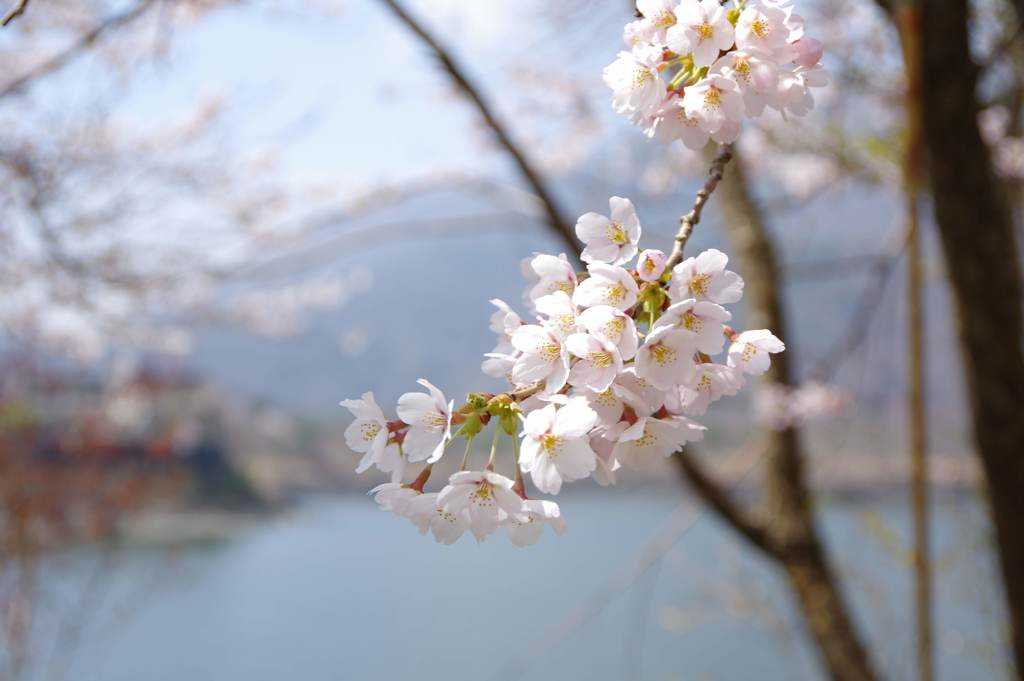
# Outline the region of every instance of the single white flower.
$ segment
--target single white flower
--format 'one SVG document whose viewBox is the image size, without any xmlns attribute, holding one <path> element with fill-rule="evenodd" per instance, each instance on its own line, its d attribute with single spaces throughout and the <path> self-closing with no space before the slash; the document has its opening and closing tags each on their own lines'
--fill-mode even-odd
<svg viewBox="0 0 1024 681">
<path fill-rule="evenodd" d="M 591 334 L 603 337 L 615 344 L 623 361 L 628 361 L 635 356 L 639 341 L 634 320 L 627 314 L 621 310 L 607 305 L 596 305 L 583 311 L 577 319 L 578 325 Z"/>
<path fill-rule="evenodd" d="M 599 263 L 590 263 L 588 267 L 589 277 L 578 286 L 573 296 L 573 302 L 580 307 L 591 307 L 597 305 L 607 305 L 622 310 L 627 310 L 635 305 L 639 289 L 632 275 L 625 268 Z"/>
<path fill-rule="evenodd" d="M 436 505 L 457 518 L 465 514 L 468 528 L 477 540 L 481 541 L 506 521 L 509 516 L 522 513 L 522 500 L 512 489 L 515 483 L 506 477 L 491 471 L 462 471 L 452 474 L 448 483 L 437 496 Z"/>
<path fill-rule="evenodd" d="M 680 139 L 687 148 L 698 151 L 706 146 L 711 134 L 701 125 L 701 121 L 698 117 L 688 115 L 679 99 L 673 99 L 668 102 L 663 109 L 659 111 L 653 125 L 649 126 L 646 131 L 648 136 L 663 143 L 669 143 Z"/>
<path fill-rule="evenodd" d="M 633 469 L 642 469 L 678 451 L 684 443 L 702 440 L 706 427 L 684 417 L 676 416 L 665 419 L 659 419 L 652 416 L 640 416 L 637 421 L 621 432 L 613 451 L 614 458 L 623 465 Z"/>
<path fill-rule="evenodd" d="M 523 547 L 535 544 L 541 535 L 545 524 L 549 524 L 557 535 L 565 534 L 566 526 L 561 516 L 560 508 L 556 502 L 545 500 L 525 500 L 523 504 L 523 509 L 521 514 L 509 517 L 505 527 L 510 541 L 517 546 Z"/>
<path fill-rule="evenodd" d="M 710 363 L 701 363 L 697 367 L 694 379 L 686 386 L 682 387 L 682 408 L 685 413 L 696 415 L 703 415 L 710 404 L 724 396 L 736 395 L 743 384 L 743 377 L 742 372 L 725 365 Z"/>
<path fill-rule="evenodd" d="M 666 40 L 666 31 L 677 24 L 675 9 L 680 0 L 637 0 L 636 7 L 643 17 L 647 24 L 642 32 L 637 28 L 637 35 L 647 35 L 645 42 L 664 44 Z"/>
<path fill-rule="evenodd" d="M 667 326 L 663 326 L 650 332 L 638 352 L 635 365 L 636 375 L 660 390 L 668 390 L 676 386 L 687 383 L 693 378 L 695 370 L 694 356 L 696 349 L 694 336 L 687 332 Z"/>
<path fill-rule="evenodd" d="M 497 335 L 499 341 L 491 353 L 499 354 L 512 354 L 514 349 L 510 341 L 511 334 L 523 323 L 520 317 L 507 303 L 499 299 L 493 299 L 489 302 L 498 309 L 491 315 L 489 326 L 491 331 Z"/>
<path fill-rule="evenodd" d="M 356 473 L 362 473 L 374 464 L 383 460 L 389 437 L 388 424 L 381 409 L 376 403 L 372 392 L 363 393 L 361 400 L 347 399 L 340 402 L 340 406 L 347 408 L 357 419 L 346 428 L 344 435 L 349 449 L 364 454 L 356 469 Z"/>
<path fill-rule="evenodd" d="M 737 83 L 742 94 L 746 115 L 750 117 L 760 116 L 766 105 L 774 106 L 777 98 L 780 73 L 777 63 L 770 59 L 764 58 L 755 52 L 738 50 L 725 55 L 714 64 L 711 73 L 719 73 Z"/>
<path fill-rule="evenodd" d="M 542 493 L 557 494 L 563 483 L 585 478 L 591 474 L 596 466 L 596 457 L 586 436 L 596 423 L 597 415 L 582 398 L 572 398 L 562 406 L 551 404 L 528 413 L 524 419 L 520 460 L 520 467 L 524 473 L 529 473 L 534 484 Z"/>
<path fill-rule="evenodd" d="M 518 357 L 512 369 L 513 384 L 522 385 L 544 380 L 544 390 L 551 394 L 556 393 L 565 386 L 569 373 L 569 355 L 562 338 L 557 331 L 543 325 L 523 325 L 512 336 L 512 343 L 522 354 Z"/>
<path fill-rule="evenodd" d="M 648 116 L 658 110 L 667 94 L 667 88 L 659 73 L 660 49 L 648 46 L 637 46 L 631 51 L 621 51 L 615 61 L 605 67 L 603 74 L 604 81 L 613 92 L 613 107 L 618 113 L 625 114 L 640 113 Z"/>
<path fill-rule="evenodd" d="M 505 378 L 510 384 L 515 384 L 511 373 L 516 361 L 520 355 L 517 350 L 513 354 L 491 353 L 485 353 L 485 358 L 481 365 L 481 369 L 484 374 L 496 378 Z"/>
<path fill-rule="evenodd" d="M 639 278 L 643 281 L 650 282 L 657 281 L 664 272 L 668 257 L 663 251 L 652 249 L 647 249 L 640 253 L 637 263 L 637 271 Z"/>
<path fill-rule="evenodd" d="M 412 498 L 406 508 L 407 514 L 423 535 L 429 530 L 439 544 L 451 545 L 460 538 L 469 524 L 467 510 L 457 514 L 446 510 L 438 504 L 438 493 L 425 493 Z"/>
<path fill-rule="evenodd" d="M 610 217 L 593 212 L 589 212 L 581 216 L 576 223 L 575 230 L 577 236 L 586 245 L 580 258 L 585 262 L 601 262 L 613 265 L 620 265 L 629 261 L 636 255 L 641 229 L 634 206 L 629 199 L 614 196 L 609 199 L 610 209 Z"/>
<path fill-rule="evenodd" d="M 619 422 L 611 426 L 597 429 L 590 435 L 590 444 L 597 457 L 597 465 L 593 474 L 594 479 L 600 486 L 607 486 L 616 484 L 616 471 L 622 466 L 613 455 L 619 434 L 630 424 L 623 422 Z"/>
<path fill-rule="evenodd" d="M 693 335 L 694 346 L 699 351 L 709 355 L 715 355 L 723 351 L 725 341 L 724 323 L 731 319 L 731 313 L 718 304 L 707 301 L 701 301 L 691 298 L 671 305 L 655 322 L 654 328 L 668 327 L 682 330 Z"/>
<path fill-rule="evenodd" d="M 783 342 L 766 329 L 745 331 L 739 334 L 729 348 L 728 359 L 728 366 L 752 375 L 761 375 L 770 367 L 770 354 L 782 352 L 786 349 Z"/>
<path fill-rule="evenodd" d="M 804 37 L 792 43 L 793 56 L 792 60 L 798 65 L 807 69 L 812 69 L 819 64 L 823 55 L 823 46 L 821 42 L 813 38 L 808 37 Z"/>
<path fill-rule="evenodd" d="M 408 517 L 408 512 L 411 502 L 419 496 L 419 492 L 397 482 L 391 482 L 378 485 L 368 493 L 374 495 L 374 499 L 381 510 L 392 512 L 401 516 Z"/>
<path fill-rule="evenodd" d="M 627 24 L 626 25 L 623 32 L 623 41 L 631 50 L 652 42 L 656 34 L 656 27 L 651 21 L 644 19 L 638 19 Z"/>
<path fill-rule="evenodd" d="M 639 377 L 635 366 L 630 366 L 623 370 L 616 379 L 612 386 L 618 396 L 638 414 L 649 414 L 658 411 L 664 403 L 665 391 L 656 387 L 650 382 L 643 378 Z"/>
<path fill-rule="evenodd" d="M 617 423 L 621 417 L 626 404 L 617 392 L 614 384 L 602 391 L 597 391 L 587 388 L 575 389 L 570 396 L 586 400 L 587 404 L 597 415 L 597 424 L 607 426 Z"/>
<path fill-rule="evenodd" d="M 399 399 L 397 409 L 398 417 L 410 426 L 403 439 L 403 449 L 410 462 L 425 460 L 429 463 L 433 463 L 440 459 L 444 452 L 445 446 L 451 438 L 451 424 L 453 401 L 446 402 L 444 394 L 427 380 L 421 378 L 417 382 L 428 389 L 429 394 L 409 392 L 402 395 Z"/>
<path fill-rule="evenodd" d="M 804 116 L 812 110 L 815 102 L 810 88 L 823 87 L 828 84 L 828 75 L 822 66 L 818 65 L 809 69 L 799 67 L 793 71 L 783 71 L 779 81 L 778 89 L 773 106 L 784 114 L 791 114 L 797 116 Z"/>
<path fill-rule="evenodd" d="M 524 260 L 522 271 L 530 284 L 526 297 L 529 302 L 534 303 L 540 297 L 561 291 L 571 296 L 576 288 L 577 280 L 575 269 L 564 254 L 557 256 L 546 254 L 536 254 Z"/>
<path fill-rule="evenodd" d="M 597 336 L 586 333 L 575 333 L 566 338 L 566 346 L 572 355 L 579 359 L 571 367 L 568 381 L 572 386 L 586 387 L 599 392 L 607 389 L 623 367 L 623 361 L 616 345 L 610 340 L 602 336 Z"/>
<path fill-rule="evenodd" d="M 697 3 L 688 0 L 678 5 L 675 11 L 677 22 L 666 31 L 666 43 L 671 51 L 684 55 L 691 52 L 694 64 L 698 68 L 711 65 L 722 51 L 730 49 L 734 43 L 734 28 L 728 19 L 727 12 L 717 0 L 701 0 Z"/>
<path fill-rule="evenodd" d="M 706 300 L 723 305 L 737 302 L 741 299 L 744 285 L 743 280 L 735 273 L 725 269 L 729 258 L 723 253 L 715 249 L 709 249 L 694 257 L 688 258 L 674 267 L 669 296 L 676 302 L 691 298 Z"/>
<path fill-rule="evenodd" d="M 687 88 L 681 102 L 687 116 L 695 118 L 699 121 L 702 128 L 712 135 L 722 131 L 730 137 L 737 133 L 745 110 L 743 98 L 735 81 L 719 74 L 710 74 L 705 78 Z"/>
<path fill-rule="evenodd" d="M 758 5 L 750 3 L 741 13 L 738 19 L 735 31 L 736 46 L 741 50 L 756 50 L 762 53 L 771 55 L 776 51 L 786 46 L 791 31 L 786 25 L 786 12 L 778 7 L 764 4 Z"/>
<path fill-rule="evenodd" d="M 538 314 L 546 317 L 544 327 L 555 331 L 563 338 L 575 332 L 577 324 L 576 313 L 576 307 L 569 296 L 564 291 L 558 291 L 537 299 L 536 306 Z"/>
</svg>

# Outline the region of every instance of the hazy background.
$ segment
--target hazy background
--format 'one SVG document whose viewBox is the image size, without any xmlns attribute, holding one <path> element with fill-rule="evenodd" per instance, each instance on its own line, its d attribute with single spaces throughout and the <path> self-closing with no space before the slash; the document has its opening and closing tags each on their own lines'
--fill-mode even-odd
<svg viewBox="0 0 1024 681">
<path fill-rule="evenodd" d="M 386 410 L 422 376 L 453 396 L 501 387 L 478 370 L 494 341 L 487 324 L 494 296 L 520 307 L 522 257 L 560 250 L 511 164 L 420 44 L 373 0 L 289 2 L 157 1 L 53 68 L 37 71 L 94 25 L 147 3 L 37 0 L 0 35 L 3 79 L 36 74 L 17 90 L 0 90 L 4 184 L 0 192 L 2 419 L 7 497 L 0 585 L 0 679 L 318 679 L 484 678 L 696 680 L 700 679 L 823 679 L 777 571 L 749 551 L 689 494 L 673 468 L 626 476 L 615 489 L 575 483 L 559 498 L 571 531 L 520 551 L 503 540 L 439 547 L 362 494 L 384 478 L 357 475 L 341 434 L 350 417 L 336 403 L 371 389 Z M 836 81 L 807 120 L 749 126 L 740 146 L 779 250 L 793 335 L 784 339 L 803 380 L 824 379 L 845 406 L 809 425 L 811 474 L 829 550 L 887 679 L 911 678 L 911 645 L 904 416 L 905 299 L 895 155 L 887 148 L 897 124 L 901 83 L 896 37 L 871 3 L 803 0 L 810 33 L 823 38 Z M 680 146 L 657 146 L 612 112 L 600 70 L 620 48 L 629 2 L 444 2 L 408 3 L 462 64 L 548 179 L 569 216 L 606 209 L 608 195 L 629 196 L 638 207 L 646 247 L 667 249 L 707 164 Z M 965 427 L 962 387 L 942 268 L 928 239 L 927 334 L 939 679 L 997 679 L 1006 671 L 1002 610 Z M 750 395 L 715 405 L 705 451 L 733 489 L 744 495 L 757 475 L 756 420 Z M 728 249 L 713 199 L 688 248 Z"/>
</svg>

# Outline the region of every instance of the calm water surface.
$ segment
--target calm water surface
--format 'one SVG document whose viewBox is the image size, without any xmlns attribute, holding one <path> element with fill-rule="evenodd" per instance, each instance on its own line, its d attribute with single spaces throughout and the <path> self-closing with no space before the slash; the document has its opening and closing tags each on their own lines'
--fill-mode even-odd
<svg viewBox="0 0 1024 681">
<path fill-rule="evenodd" d="M 561 540 L 547 534 L 536 548 L 517 549 L 498 536 L 479 546 L 466 537 L 454 547 L 440 547 L 399 520 L 377 511 L 368 497 L 312 499 L 291 514 L 252 528 L 225 544 L 176 550 L 123 549 L 107 559 L 88 551 L 63 557 L 46 573 L 47 600 L 37 619 L 36 673 L 29 678 L 95 681 L 267 681 L 294 678 L 301 681 L 552 679 L 567 681 L 749 679 L 784 681 L 821 678 L 777 573 L 753 556 L 709 516 L 669 495 L 626 492 L 567 495 L 562 503 L 571 529 Z M 863 625 L 871 631 L 877 657 L 891 679 L 911 678 L 905 502 L 895 499 L 881 502 L 825 504 L 823 515 L 827 533 Z M 997 679 L 999 629 L 984 527 L 975 500 L 953 496 L 935 503 L 940 679 Z"/>
</svg>

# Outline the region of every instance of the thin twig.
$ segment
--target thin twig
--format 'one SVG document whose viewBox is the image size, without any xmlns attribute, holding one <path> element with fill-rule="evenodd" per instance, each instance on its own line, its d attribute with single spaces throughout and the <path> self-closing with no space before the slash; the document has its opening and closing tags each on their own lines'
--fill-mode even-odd
<svg viewBox="0 0 1024 681">
<path fill-rule="evenodd" d="M 136 4 L 124 11 L 102 20 L 91 29 L 82 35 L 69 46 L 27 72 L 4 85 L 0 89 L 0 99 L 16 93 L 33 79 L 60 69 L 69 62 L 77 55 L 90 47 L 101 37 L 110 30 L 126 25 L 143 15 L 158 0 L 139 0 Z"/>
<path fill-rule="evenodd" d="M 720 146 L 718 151 L 709 169 L 709 176 L 703 187 L 698 191 L 691 211 L 680 219 L 680 228 L 676 236 L 672 251 L 666 265 L 666 269 L 671 269 L 682 260 L 685 246 L 695 225 L 699 223 L 704 206 L 724 175 L 725 166 L 732 158 L 732 145 L 725 144 Z"/>
<path fill-rule="evenodd" d="M 27 8 L 30 0 L 19 0 L 0 20 L 0 27 L 5 27 L 15 19 L 23 14 Z"/>
<path fill-rule="evenodd" d="M 398 0 L 380 0 L 403 23 L 431 50 L 454 84 L 472 103 L 501 146 L 513 160 L 522 175 L 542 204 L 548 224 L 566 246 L 571 256 L 578 258 L 579 245 L 575 237 L 573 227 L 564 217 L 553 194 L 539 172 L 528 159 L 524 151 L 513 141 L 504 124 L 500 122 L 480 91 L 470 82 L 464 70 L 447 50 L 419 21 L 409 14 Z"/>
</svg>

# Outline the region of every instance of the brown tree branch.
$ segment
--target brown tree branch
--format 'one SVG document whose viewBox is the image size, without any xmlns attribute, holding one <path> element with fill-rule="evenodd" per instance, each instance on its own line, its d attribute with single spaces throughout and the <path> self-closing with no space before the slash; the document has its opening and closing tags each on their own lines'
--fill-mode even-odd
<svg viewBox="0 0 1024 681">
<path fill-rule="evenodd" d="M 0 20 L 0 27 L 6 27 L 15 19 L 23 14 L 26 10 L 29 4 L 30 0 L 18 0 L 4 16 Z"/>
<path fill-rule="evenodd" d="M 82 35 L 69 46 L 20 76 L 0 87 L 0 99 L 7 97 L 20 91 L 32 80 L 60 69 L 75 57 L 89 48 L 108 32 L 132 22 L 142 16 L 148 9 L 156 4 L 158 0 L 139 0 L 135 4 L 123 11 L 100 21 L 91 29 Z"/>
<path fill-rule="evenodd" d="M 666 265 L 666 269 L 671 269 L 682 260 L 685 247 L 695 225 L 699 223 L 705 204 L 722 179 L 725 167 L 732 158 L 732 145 L 722 144 L 712 162 L 708 172 L 709 177 L 702 188 L 698 191 L 691 211 L 680 219 L 680 228 L 674 240 L 674 245 Z"/>
<path fill-rule="evenodd" d="M 713 477 L 696 458 L 693 452 L 682 449 L 674 457 L 680 471 L 694 492 L 723 520 L 754 547 L 771 557 L 778 558 L 781 550 L 774 541 L 764 524 L 737 503 L 727 487 Z"/>
<path fill-rule="evenodd" d="M 474 106 L 501 146 L 512 159 L 526 182 L 541 202 L 548 225 L 563 242 L 571 256 L 578 258 L 579 245 L 575 237 L 573 225 L 565 218 L 553 193 L 525 153 L 511 137 L 504 124 L 500 121 L 478 88 L 471 83 L 463 68 L 448 51 L 421 23 L 408 12 L 398 0 L 381 0 L 404 25 L 418 37 L 423 44 L 432 52 L 455 85 Z"/>
</svg>

